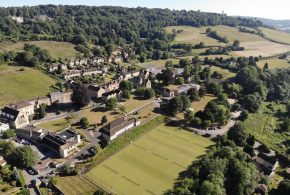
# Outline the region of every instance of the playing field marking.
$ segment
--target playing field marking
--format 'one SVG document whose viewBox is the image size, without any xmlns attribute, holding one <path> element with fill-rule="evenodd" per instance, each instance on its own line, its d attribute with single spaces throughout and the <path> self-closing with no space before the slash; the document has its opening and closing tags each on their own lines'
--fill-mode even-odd
<svg viewBox="0 0 290 195">
<path fill-rule="evenodd" d="M 171 135 L 170 134 L 169 132 L 165 132 L 162 130 L 156 130 L 167 135 Z"/>
<path fill-rule="evenodd" d="M 116 174 L 117 174 L 119 173 L 115 170 L 104 164 L 103 166 L 107 169 Z"/>
<path fill-rule="evenodd" d="M 125 176 L 122 176 L 123 179 L 125 179 L 130 182 L 137 186 L 140 186 L 140 184 L 139 184 L 133 180 Z"/>
<path fill-rule="evenodd" d="M 166 158 L 158 154 L 154 153 L 152 153 L 153 155 L 158 157 L 164 160 L 168 160 L 168 158 Z"/>
<path fill-rule="evenodd" d="M 134 146 L 145 151 L 147 151 L 147 149 L 136 144 L 131 144 Z"/>
<path fill-rule="evenodd" d="M 187 168 L 175 162 L 173 162 L 171 163 L 183 169 L 185 169 Z"/>
</svg>

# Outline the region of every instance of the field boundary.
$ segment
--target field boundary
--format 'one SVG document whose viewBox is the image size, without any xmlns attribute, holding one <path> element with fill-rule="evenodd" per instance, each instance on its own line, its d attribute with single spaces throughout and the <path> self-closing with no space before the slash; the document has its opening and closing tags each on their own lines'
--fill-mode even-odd
<svg viewBox="0 0 290 195">
<path fill-rule="evenodd" d="M 265 35 L 261 29 L 257 28 L 255 29 L 257 30 L 259 35 L 265 39 L 272 42 L 276 43 L 290 46 L 290 44 L 288 43 L 278 41 L 271 38 Z"/>
</svg>

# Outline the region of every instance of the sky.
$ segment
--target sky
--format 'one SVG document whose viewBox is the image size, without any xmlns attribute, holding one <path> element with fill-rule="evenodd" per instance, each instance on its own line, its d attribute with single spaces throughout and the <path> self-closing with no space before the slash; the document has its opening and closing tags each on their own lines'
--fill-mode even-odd
<svg viewBox="0 0 290 195">
<path fill-rule="evenodd" d="M 290 13 L 289 9 L 290 5 L 290 0 L 0 0 L 0 7 L 16 6 L 48 4 L 65 5 L 91 5 L 98 6 L 109 5 L 114 6 L 135 7 L 142 6 L 140 7 L 159 8 L 166 8 L 179 10 L 183 9 L 190 10 L 199 10 L 204 11 L 221 13 L 224 11 L 227 15 L 242 16 L 247 16 L 260 17 L 272 19 L 290 19 Z"/>
</svg>

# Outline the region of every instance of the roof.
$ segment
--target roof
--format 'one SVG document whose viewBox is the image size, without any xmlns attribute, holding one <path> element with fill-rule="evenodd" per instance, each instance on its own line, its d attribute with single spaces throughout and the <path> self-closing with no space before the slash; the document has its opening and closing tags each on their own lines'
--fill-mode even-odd
<svg viewBox="0 0 290 195">
<path fill-rule="evenodd" d="M 14 108 L 16 109 L 20 109 L 30 106 L 31 106 L 33 105 L 27 102 L 20 102 L 22 103 L 18 103 L 12 106 L 16 107 Z"/>
<path fill-rule="evenodd" d="M 117 90 L 113 90 L 105 93 L 102 95 L 106 97 L 114 94 L 119 94 L 120 92 L 120 90 L 119 89 L 115 89 Z"/>
<path fill-rule="evenodd" d="M 266 161 L 272 165 L 273 167 L 277 161 L 277 160 L 276 156 L 269 156 L 261 152 L 260 152 L 257 157 L 258 157 L 264 160 L 265 161 Z"/>
<path fill-rule="evenodd" d="M 12 116 L 13 118 L 14 121 L 17 117 L 19 113 L 19 111 L 13 108 L 8 107 L 5 107 L 2 109 L 2 113 L 4 113 Z"/>
<path fill-rule="evenodd" d="M 55 97 L 62 96 L 62 93 L 58 91 L 59 92 L 54 92 L 50 93 L 50 97 Z"/>
<path fill-rule="evenodd" d="M 113 121 L 104 127 L 102 130 L 103 133 L 110 136 L 114 135 L 115 133 L 128 126 L 134 123 L 135 123 L 136 119 L 134 118 L 132 118 L 128 120 L 122 119 L 124 118 L 121 118 L 117 119 Z"/>
</svg>

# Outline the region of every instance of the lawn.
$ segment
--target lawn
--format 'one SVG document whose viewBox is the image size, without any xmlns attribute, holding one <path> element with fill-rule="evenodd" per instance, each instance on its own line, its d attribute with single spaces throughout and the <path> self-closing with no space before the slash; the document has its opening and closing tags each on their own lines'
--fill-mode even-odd
<svg viewBox="0 0 290 195">
<path fill-rule="evenodd" d="M 272 109 L 269 107 L 270 103 L 263 103 L 260 108 L 258 112 L 256 113 L 249 114 L 249 117 L 244 123 L 248 132 L 253 135 L 254 135 L 256 139 L 274 149 L 282 153 L 285 153 L 287 149 L 283 142 L 288 140 L 290 136 L 283 133 L 278 132 L 278 128 L 281 123 L 280 119 L 274 114 L 277 114 L 279 109 L 283 112 L 287 111 L 286 110 L 286 106 L 280 104 L 272 103 L 273 107 Z"/>
<path fill-rule="evenodd" d="M 66 195 L 89 195 L 94 194 L 95 191 L 96 193 L 97 188 L 93 185 L 88 182 L 84 179 L 79 176 L 70 176 L 68 177 L 56 177 L 56 186 Z"/>
<path fill-rule="evenodd" d="M 63 130 L 69 127 L 70 126 L 69 122 L 65 119 L 60 119 L 52 121 L 44 123 L 42 123 L 35 126 L 51 131 L 58 132 Z"/>
<path fill-rule="evenodd" d="M 171 61 L 174 63 L 172 64 L 177 64 L 179 63 L 179 59 L 169 59 L 165 60 L 155 60 L 142 63 L 136 64 L 142 67 L 143 68 L 151 68 L 164 69 L 165 67 L 166 60 L 167 61 Z"/>
<path fill-rule="evenodd" d="M 161 124 L 131 144 L 98 165 L 86 174 L 85 177 L 100 187 L 112 193 L 125 194 L 143 194 L 147 193 L 156 194 L 162 194 L 166 191 L 172 188 L 179 175 L 178 174 L 188 168 L 189 165 L 200 156 L 204 154 L 207 149 L 206 148 L 213 144 L 209 139 L 191 133 L 187 131 L 181 130 L 174 127 L 168 127 Z"/>
<path fill-rule="evenodd" d="M 4 65 L 0 65 L 0 106 L 2 106 L 24 100 L 47 95 L 51 90 L 51 86 L 55 84 L 56 81 L 47 75 L 36 69 L 26 67 L 10 66 Z M 24 71 L 19 70 L 24 67 Z"/>
<path fill-rule="evenodd" d="M 215 70 L 216 71 L 222 74 L 223 75 L 223 79 L 228 79 L 236 76 L 236 73 L 230 72 L 229 70 L 214 66 L 211 67 L 211 72 L 212 74 Z"/>
<path fill-rule="evenodd" d="M 137 109 L 138 108 L 144 106 L 149 103 L 152 102 L 153 99 L 145 100 L 139 100 L 134 98 L 136 97 L 132 96 L 131 95 L 130 99 L 126 100 L 127 101 L 123 103 L 123 104 L 125 108 L 126 112 L 130 112 Z"/>
<path fill-rule="evenodd" d="M 289 64 L 287 60 L 277 59 L 270 59 L 268 60 L 262 60 L 258 62 L 257 63 L 258 67 L 262 69 L 263 69 L 263 68 L 266 62 L 267 64 L 268 62 L 269 68 L 270 69 L 285 68 L 290 68 L 290 62 Z"/>
<path fill-rule="evenodd" d="M 270 29 L 268 28 L 264 28 L 260 27 L 260 29 L 263 33 L 266 36 L 273 40 L 283 43 L 290 44 L 290 33 L 284 32 L 277 30 Z"/>
<path fill-rule="evenodd" d="M 103 116 L 106 115 L 109 122 L 110 121 L 111 121 L 119 117 L 120 117 L 120 115 L 115 113 L 112 111 L 96 111 L 95 109 L 89 108 L 88 109 L 84 109 L 81 115 L 81 117 L 86 117 L 91 125 L 95 124 L 99 124 L 100 123 Z"/>
<path fill-rule="evenodd" d="M 78 52 L 74 49 L 74 45 L 71 43 L 66 42 L 46 41 L 30 41 L 32 42 L 28 42 L 28 43 L 37 45 L 38 46 L 43 49 L 46 49 L 53 58 L 58 59 L 60 58 L 65 59 L 68 57 L 72 57 L 77 55 Z M 11 43 L 4 42 L 0 43 L 0 50 L 11 51 L 11 50 L 18 51 L 24 50 L 23 49 L 23 47 L 26 42 L 22 42 L 12 43 Z"/>
</svg>

